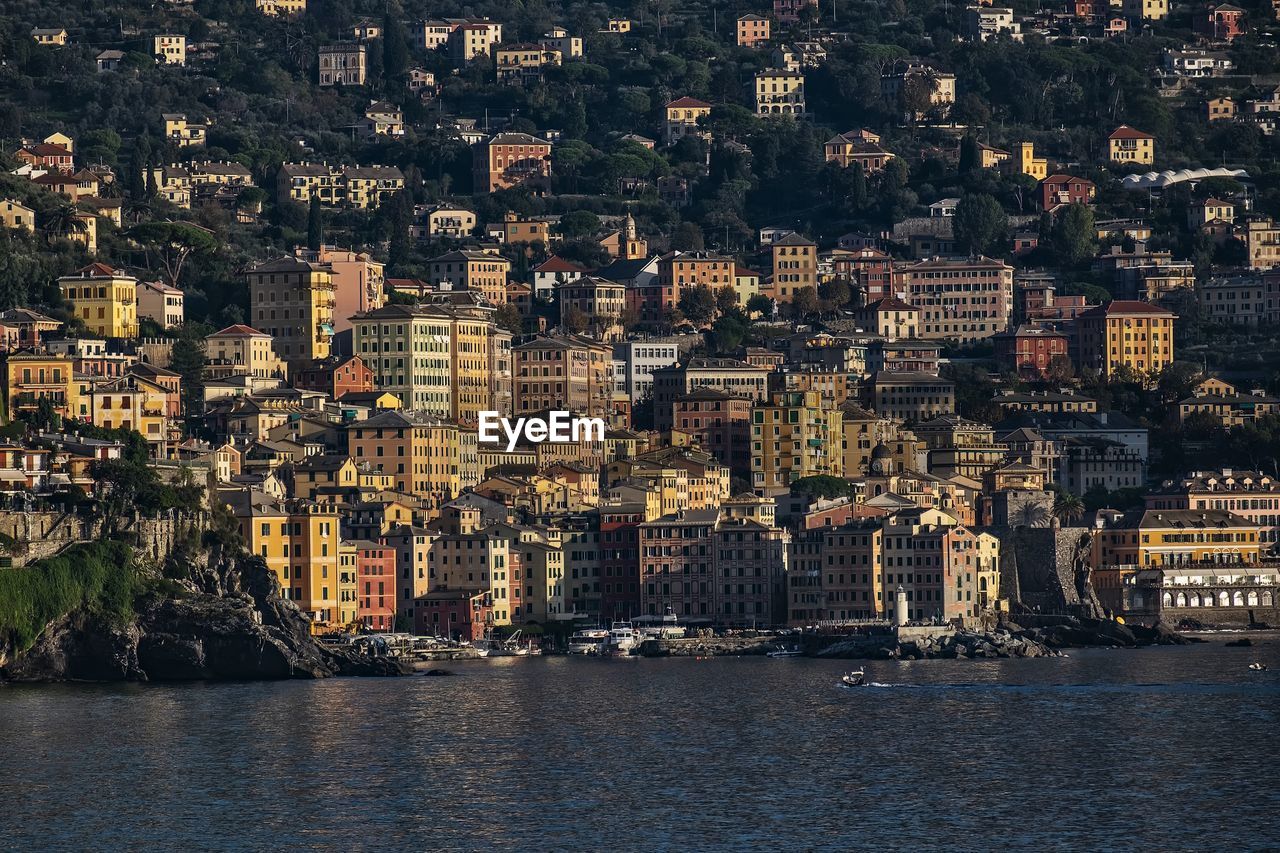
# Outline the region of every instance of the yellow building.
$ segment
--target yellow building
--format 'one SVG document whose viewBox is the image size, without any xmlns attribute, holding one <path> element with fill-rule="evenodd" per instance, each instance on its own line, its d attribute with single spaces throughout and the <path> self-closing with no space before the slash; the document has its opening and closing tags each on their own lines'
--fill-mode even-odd
<svg viewBox="0 0 1280 853">
<path fill-rule="evenodd" d="M 334 329 L 335 288 L 331 269 L 324 265 L 285 256 L 274 260 L 258 264 L 245 271 L 250 297 L 251 317 L 257 330 L 272 335 L 275 354 L 288 364 L 321 360 L 329 357 Z"/>
<path fill-rule="evenodd" d="M 510 384 L 510 335 L 494 326 L 491 310 L 464 306 L 395 304 L 354 316 L 353 352 L 365 360 L 373 371 L 378 389 L 395 394 L 405 408 L 428 412 L 466 422 L 477 422 L 481 410 L 507 411 L 510 398 L 498 393 L 503 382 Z M 401 353 L 412 353 L 410 364 Z"/>
<path fill-rule="evenodd" d="M 347 206 L 359 209 L 371 209 L 377 207 L 405 187 L 404 174 L 395 166 L 343 166 L 334 164 L 284 163 L 277 174 L 277 197 L 279 201 L 293 201 L 308 205 L 313 197 L 318 198 L 321 204 L 330 207 Z"/>
<path fill-rule="evenodd" d="M 1247 251 L 1249 269 L 1266 270 L 1280 265 L 1280 226 L 1267 216 L 1252 216 L 1244 221 L 1242 229 Z"/>
<path fill-rule="evenodd" d="M 255 0 L 255 6 L 263 15 L 272 17 L 291 16 L 303 14 L 307 8 L 307 0 Z"/>
<path fill-rule="evenodd" d="M 338 607 L 336 626 L 345 627 L 350 626 L 358 621 L 358 571 L 357 566 L 359 549 L 355 543 L 343 540 L 339 544 Z"/>
<path fill-rule="evenodd" d="M 1131 163 L 1148 166 L 1154 162 L 1155 138 L 1151 135 L 1122 124 L 1108 136 L 1108 152 L 1110 161 L 1116 163 Z"/>
<path fill-rule="evenodd" d="M 800 115 L 806 112 L 804 77 L 802 73 L 773 69 L 767 69 L 756 73 L 754 80 L 756 115 Z"/>
<path fill-rule="evenodd" d="M 1113 301 L 1082 313 L 1077 319 L 1079 368 L 1095 370 L 1109 378 L 1122 368 L 1128 368 L 1141 375 L 1155 375 L 1174 360 L 1174 325 L 1176 314 L 1150 303 L 1131 301 Z"/>
<path fill-rule="evenodd" d="M 1122 0 L 1121 7 L 1124 17 L 1133 20 L 1161 20 L 1167 17 L 1169 9 L 1168 0 Z"/>
<path fill-rule="evenodd" d="M 751 455 L 752 485 L 756 493 L 767 496 L 786 491 L 790 483 L 800 478 L 818 475 L 842 476 L 844 472 L 842 448 L 842 413 L 817 392 L 774 392 L 767 401 L 753 405 L 751 427 Z"/>
<path fill-rule="evenodd" d="M 58 280 L 62 298 L 71 305 L 75 316 L 81 319 L 90 333 L 103 338 L 134 338 L 138 336 L 137 279 L 117 271 L 104 263 L 94 263 Z"/>
<path fill-rule="evenodd" d="M 559 49 L 532 43 L 522 43 L 494 47 L 493 52 L 496 71 L 496 79 L 500 82 L 528 83 L 541 80 L 545 67 L 557 67 L 561 65 L 563 57 Z"/>
<path fill-rule="evenodd" d="M 701 131 L 698 124 L 699 120 L 710 115 L 712 104 L 687 96 L 673 100 L 665 105 L 665 135 L 667 144 L 672 145 L 685 135 L 695 135 L 705 138 L 709 138 L 709 133 Z"/>
<path fill-rule="evenodd" d="M 151 444 L 162 444 L 168 439 L 168 420 L 166 414 L 168 390 L 133 373 L 125 376 L 97 382 L 89 386 L 89 400 L 90 420 L 96 426 L 107 429 L 121 429 L 137 431 Z"/>
<path fill-rule="evenodd" d="M 186 66 L 186 37 L 178 34 L 161 34 L 153 37 L 153 56 L 162 64 L 171 65 Z"/>
<path fill-rule="evenodd" d="M 817 245 L 811 241 L 797 233 L 791 233 L 771 243 L 773 267 L 772 288 L 769 295 L 781 302 L 790 302 L 796 292 L 805 287 L 817 288 L 818 282 Z"/>
<path fill-rule="evenodd" d="M 167 113 L 162 116 L 164 123 L 164 138 L 178 147 L 201 146 L 205 145 L 207 136 L 207 124 L 191 123 L 185 114 Z"/>
<path fill-rule="evenodd" d="M 69 42 L 68 34 L 65 28 L 33 28 L 30 34 L 37 44 L 43 46 L 65 46 Z"/>
<path fill-rule="evenodd" d="M 313 628 L 321 630 L 341 625 L 339 609 L 340 564 L 339 511 L 335 504 L 318 504 L 301 500 L 278 502 L 261 493 L 237 492 L 229 500 L 248 550 L 263 559 L 279 580 L 283 597 L 294 602 L 314 623 Z"/>
<path fill-rule="evenodd" d="M 1044 180 L 1048 174 L 1046 158 L 1036 158 L 1034 152 L 1034 144 L 1028 141 L 1018 142 L 1013 158 L 1009 162 L 1016 173 L 1026 174 L 1040 181 Z"/>
<path fill-rule="evenodd" d="M 240 324 L 234 324 L 206 337 L 206 360 L 205 375 L 211 378 L 221 378 L 234 375 L 244 375 L 262 378 L 284 378 L 287 372 L 284 362 L 275 354 L 272 336 Z"/>
<path fill-rule="evenodd" d="M 34 232 L 36 227 L 35 222 L 35 210 L 12 199 L 0 199 L 0 222 L 9 229 L 25 230 L 29 232 Z"/>
<path fill-rule="evenodd" d="M 396 490 L 422 498 L 425 512 L 435 514 L 441 506 L 459 495 L 464 488 L 475 486 L 479 479 L 477 432 L 443 420 L 417 412 L 383 411 L 363 421 L 355 422 L 347 427 L 348 450 L 351 457 L 393 477 Z"/>
<path fill-rule="evenodd" d="M 47 399 L 59 415 L 76 419 L 88 418 L 87 381 L 75 377 L 73 360 L 70 356 L 23 352 L 9 354 L 5 360 L 4 381 L 5 420 L 10 421 L 20 413 L 37 411 L 40 399 Z"/>
</svg>

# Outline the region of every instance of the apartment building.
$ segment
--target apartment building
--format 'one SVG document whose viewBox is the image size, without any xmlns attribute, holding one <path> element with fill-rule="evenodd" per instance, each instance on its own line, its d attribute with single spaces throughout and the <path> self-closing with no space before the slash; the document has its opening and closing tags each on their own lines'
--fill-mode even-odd
<svg viewBox="0 0 1280 853">
<path fill-rule="evenodd" d="M 332 269 L 325 265 L 285 256 L 277 259 L 257 264 L 244 271 L 250 297 L 250 310 L 255 328 L 272 336 L 275 353 L 288 364 L 321 360 L 329 357 L 334 333 L 334 310 L 336 305 Z"/>
<path fill-rule="evenodd" d="M 906 302 L 920 309 L 920 339 L 951 340 L 964 344 L 987 339 L 1006 329 L 1011 319 L 1013 292 L 1013 268 L 1004 261 L 979 256 L 967 259 L 933 258 L 906 265 L 894 272 L 894 289 L 901 293 Z"/>
</svg>

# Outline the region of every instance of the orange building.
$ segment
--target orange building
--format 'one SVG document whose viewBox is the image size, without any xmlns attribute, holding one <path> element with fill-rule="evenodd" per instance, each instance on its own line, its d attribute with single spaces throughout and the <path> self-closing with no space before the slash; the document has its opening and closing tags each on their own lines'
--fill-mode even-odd
<svg viewBox="0 0 1280 853">
<path fill-rule="evenodd" d="M 473 172 L 475 192 L 489 192 L 521 185 L 544 189 L 550 181 L 552 144 L 546 140 L 523 133 L 510 132 L 496 135 L 487 141 L 479 143 L 474 147 Z"/>
</svg>

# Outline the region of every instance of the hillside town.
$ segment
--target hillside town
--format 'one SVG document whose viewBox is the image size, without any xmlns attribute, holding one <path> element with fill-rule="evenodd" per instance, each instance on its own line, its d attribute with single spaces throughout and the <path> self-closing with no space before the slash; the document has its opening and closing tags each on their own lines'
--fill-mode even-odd
<svg viewBox="0 0 1280 853">
<path fill-rule="evenodd" d="M 199 504 L 231 526 L 319 634 L 399 632 L 464 640 L 671 620 L 690 630 L 852 629 L 888 622 L 976 627 L 1021 608 L 1193 627 L 1277 624 L 1280 587 L 1280 77 L 1274 36 L 1280 5 L 1077 1 L 1013 6 L 765 0 L 680 8 L 664 3 L 510 6 L 340 0 L 169 0 L 100 12 L 20 2 L 0 13 L 0 508 L 20 513 L 144 495 L 148 478 L 200 493 Z M 562 414 L 602 422 L 601 435 L 574 440 L 486 439 L 486 418 L 546 422 Z M 23 566 L 22 543 L 6 542 L 1 565 Z"/>
</svg>

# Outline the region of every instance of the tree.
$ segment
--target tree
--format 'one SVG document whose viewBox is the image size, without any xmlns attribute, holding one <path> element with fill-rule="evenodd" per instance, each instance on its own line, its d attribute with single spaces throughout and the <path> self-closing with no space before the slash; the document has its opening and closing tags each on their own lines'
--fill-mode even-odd
<svg viewBox="0 0 1280 853">
<path fill-rule="evenodd" d="M 601 224 L 599 217 L 590 211 L 586 210 L 573 210 L 563 215 L 557 226 L 559 233 L 567 239 L 576 239 L 592 235 L 599 231 Z"/>
<path fill-rule="evenodd" d="M 678 306 L 683 315 L 696 327 L 702 327 L 709 323 L 716 313 L 716 298 L 710 287 L 701 284 L 695 287 L 686 289 L 681 295 Z"/>
<path fill-rule="evenodd" d="M 318 196 L 313 195 L 309 202 L 307 237 L 308 248 L 312 250 L 318 250 L 323 246 L 324 235 L 323 210 Z"/>
<path fill-rule="evenodd" d="M 217 241 L 210 231 L 194 224 L 183 222 L 149 222 L 137 225 L 128 230 L 127 235 L 142 245 L 147 252 L 149 264 L 153 257 L 164 268 L 167 282 L 177 288 L 184 265 L 193 253 L 212 252 L 217 246 Z"/>
<path fill-rule="evenodd" d="M 981 168 L 981 152 L 977 139 L 969 134 L 962 139 L 960 147 L 958 169 L 962 176 Z"/>
<path fill-rule="evenodd" d="M 818 312 L 819 307 L 819 300 L 815 289 L 811 286 L 805 286 L 796 290 L 792 296 L 791 307 L 792 316 L 799 318 Z"/>
<path fill-rule="evenodd" d="M 1070 358 L 1064 354 L 1057 354 L 1051 357 L 1046 369 L 1046 379 L 1055 383 L 1062 383 L 1067 382 L 1074 378 L 1075 373 L 1074 366 Z"/>
<path fill-rule="evenodd" d="M 751 296 L 748 300 L 746 306 L 747 311 L 752 314 L 759 314 L 768 317 L 772 316 L 774 308 L 773 300 L 769 297 L 758 293 Z"/>
<path fill-rule="evenodd" d="M 715 306 L 718 313 L 725 315 L 738 310 L 738 295 L 732 287 L 726 286 L 720 288 L 715 291 Z"/>
<path fill-rule="evenodd" d="M 147 186 L 147 175 L 151 154 L 150 144 L 146 135 L 140 133 L 135 138 L 130 157 L 130 162 L 127 177 L 127 190 L 130 197 L 135 200 L 145 198 Z"/>
<path fill-rule="evenodd" d="M 62 237 L 70 237 L 86 232 L 88 227 L 74 203 L 67 201 L 58 204 L 44 215 L 44 230 L 51 238 Z"/>
<path fill-rule="evenodd" d="M 827 475 L 814 475 L 797 479 L 790 484 L 790 491 L 794 494 L 806 494 L 816 498 L 831 499 L 848 496 L 854 494 L 854 488 L 850 482 L 838 477 Z"/>
<path fill-rule="evenodd" d="M 586 330 L 590 323 L 590 318 L 586 313 L 576 306 L 570 306 L 564 315 L 563 322 L 566 329 L 576 334 L 580 334 Z"/>
<path fill-rule="evenodd" d="M 1052 229 L 1052 248 L 1062 263 L 1074 266 L 1093 257 L 1097 240 L 1093 210 L 1087 205 L 1080 203 L 1073 203 L 1058 215 Z"/>
<path fill-rule="evenodd" d="M 203 378 L 206 359 L 205 341 L 199 330 L 191 327 L 184 327 L 174 343 L 170 357 L 170 369 L 180 375 L 184 409 L 190 412 L 198 411 L 203 398 Z"/>
<path fill-rule="evenodd" d="M 1072 523 L 1080 520 L 1085 512 L 1085 505 L 1079 496 L 1064 491 L 1057 494 L 1053 503 L 1052 513 L 1064 526 L 1068 526 Z"/>
<path fill-rule="evenodd" d="M 494 317 L 496 325 L 514 334 L 520 334 L 523 327 L 523 318 L 516 306 L 510 303 L 504 303 L 496 309 Z"/>
<path fill-rule="evenodd" d="M 860 213 L 866 209 L 868 197 L 866 175 L 861 163 L 856 161 L 849 167 L 850 173 L 850 189 L 848 202 L 854 213 Z"/>
<path fill-rule="evenodd" d="M 847 281 L 842 278 L 834 278 L 819 285 L 819 295 L 828 306 L 830 310 L 839 310 L 849 303 L 852 297 L 852 291 Z"/>
<path fill-rule="evenodd" d="M 382 28 L 384 82 L 389 86 L 391 82 L 402 77 L 408 71 L 409 53 L 405 29 L 401 19 L 402 15 L 398 5 L 390 2 L 387 6 Z"/>
<path fill-rule="evenodd" d="M 704 247 L 704 239 L 702 229 L 695 223 L 686 221 L 679 224 L 672 235 L 671 242 L 672 248 L 681 251 L 701 251 Z"/>
<path fill-rule="evenodd" d="M 1008 234 L 1008 218 L 998 201 L 990 195 L 983 193 L 965 195 L 957 206 L 954 218 L 953 229 L 956 241 L 970 253 L 983 254 L 1001 251 Z"/>
</svg>

